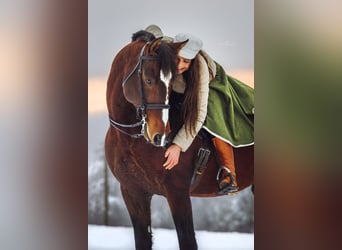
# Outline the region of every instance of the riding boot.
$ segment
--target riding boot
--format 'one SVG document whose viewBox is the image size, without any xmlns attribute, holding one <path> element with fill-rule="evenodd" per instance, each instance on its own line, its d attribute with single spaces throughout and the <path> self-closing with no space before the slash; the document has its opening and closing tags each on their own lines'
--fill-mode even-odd
<svg viewBox="0 0 342 250">
<path fill-rule="evenodd" d="M 223 194 L 232 193 L 238 191 L 238 188 L 236 180 L 236 176 L 234 158 L 233 149 L 231 145 L 218 138 L 214 137 L 213 140 L 214 145 L 216 149 L 218 156 L 219 159 L 222 165 L 219 170 L 218 175 L 217 173 L 217 178 L 219 181 L 219 190 L 220 188 L 219 194 Z"/>
</svg>

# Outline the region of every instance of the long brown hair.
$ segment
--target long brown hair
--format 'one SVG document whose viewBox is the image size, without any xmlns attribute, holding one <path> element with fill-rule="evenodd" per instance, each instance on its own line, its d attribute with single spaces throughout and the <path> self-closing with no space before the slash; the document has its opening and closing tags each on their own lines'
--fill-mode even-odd
<svg viewBox="0 0 342 250">
<path fill-rule="evenodd" d="M 200 68 L 199 55 L 201 55 L 205 60 L 208 65 L 208 62 L 206 56 L 205 57 L 201 50 L 192 61 L 188 70 L 182 74 L 186 83 L 185 95 L 183 103 L 183 117 L 186 133 L 189 133 L 194 136 L 195 135 L 196 123 L 198 119 L 199 107 L 198 108 L 199 102 L 199 88 Z M 213 72 L 208 66 L 209 73 L 212 78 L 213 76 Z"/>
<path fill-rule="evenodd" d="M 185 94 L 183 104 L 183 117 L 186 133 L 190 133 L 191 135 L 195 135 L 195 127 L 198 117 L 198 110 L 199 88 L 199 62 L 198 55 L 192 60 L 189 70 L 183 73 L 184 81 L 185 79 L 186 85 Z"/>
</svg>

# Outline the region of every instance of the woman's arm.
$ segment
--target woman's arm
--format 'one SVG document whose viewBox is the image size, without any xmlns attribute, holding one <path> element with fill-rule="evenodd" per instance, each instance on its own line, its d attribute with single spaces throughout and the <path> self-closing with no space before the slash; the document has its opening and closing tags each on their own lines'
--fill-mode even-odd
<svg viewBox="0 0 342 250">
<path fill-rule="evenodd" d="M 186 132 L 184 124 L 177 134 L 173 141 L 176 145 L 180 146 L 182 152 L 185 152 L 189 147 L 197 134 L 202 127 L 206 117 L 209 91 L 209 82 L 210 82 L 208 66 L 206 62 L 202 56 L 199 56 L 199 63 L 200 66 L 199 70 L 200 72 L 199 85 L 198 112 L 198 119 L 195 126 L 195 133 L 193 136 Z"/>
<path fill-rule="evenodd" d="M 195 126 L 195 133 L 196 134 L 192 135 L 186 132 L 184 124 L 178 132 L 173 141 L 173 145 L 168 148 L 165 154 L 165 156 L 167 159 L 163 166 L 169 170 L 178 164 L 180 153 L 181 151 L 184 152 L 189 148 L 198 132 L 202 127 L 206 117 L 209 91 L 209 82 L 210 80 L 208 67 L 203 57 L 200 56 L 200 73 L 199 84 L 200 84 L 199 88 L 198 119 Z"/>
</svg>

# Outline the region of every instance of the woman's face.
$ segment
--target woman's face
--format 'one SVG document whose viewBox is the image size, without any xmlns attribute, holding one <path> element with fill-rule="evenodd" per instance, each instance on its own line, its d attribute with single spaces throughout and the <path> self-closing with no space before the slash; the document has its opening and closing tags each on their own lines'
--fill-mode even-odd
<svg viewBox="0 0 342 250">
<path fill-rule="evenodd" d="M 191 60 L 189 59 L 188 59 L 178 56 L 178 60 L 177 67 L 178 71 L 177 72 L 179 76 L 181 74 L 188 70 L 191 64 Z"/>
</svg>

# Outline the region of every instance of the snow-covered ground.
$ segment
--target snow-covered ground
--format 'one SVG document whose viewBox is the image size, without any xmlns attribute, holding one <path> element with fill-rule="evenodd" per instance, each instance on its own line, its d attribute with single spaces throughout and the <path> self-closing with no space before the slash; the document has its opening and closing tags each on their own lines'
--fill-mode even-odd
<svg viewBox="0 0 342 250">
<path fill-rule="evenodd" d="M 88 225 L 88 250 L 134 250 L 134 240 L 133 229 L 129 227 L 112 227 L 104 226 Z M 196 231 L 196 237 L 199 250 L 254 250 L 254 234 L 238 233 L 212 232 L 202 231 Z M 177 231 L 168 229 L 152 228 L 153 238 L 153 250 L 179 250 L 176 232 Z"/>
</svg>

